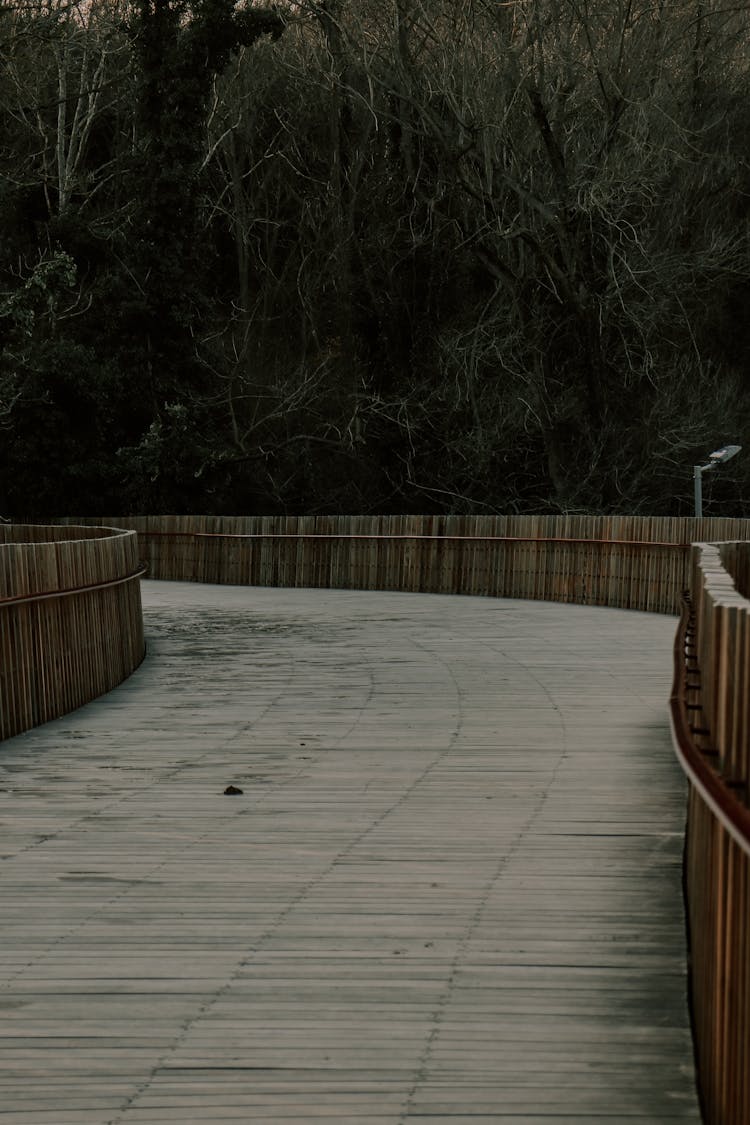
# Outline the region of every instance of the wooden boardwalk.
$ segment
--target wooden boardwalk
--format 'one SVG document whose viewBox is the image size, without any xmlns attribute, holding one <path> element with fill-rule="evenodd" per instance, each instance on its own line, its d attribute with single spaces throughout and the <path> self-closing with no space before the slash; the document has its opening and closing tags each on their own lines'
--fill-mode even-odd
<svg viewBox="0 0 750 1125">
<path fill-rule="evenodd" d="M 144 583 L 149 657 L 132 679 L 104 699 L 0 746 L 0 1125 L 144 1125 L 234 1122 L 326 1122 L 335 1125 L 530 1125 L 698 1122 L 688 1022 L 680 870 L 685 791 L 669 745 L 666 712 L 674 622 L 655 615 L 539 603 L 422 595 L 264 589 Z M 230 782 L 244 793 L 223 795 Z"/>
</svg>

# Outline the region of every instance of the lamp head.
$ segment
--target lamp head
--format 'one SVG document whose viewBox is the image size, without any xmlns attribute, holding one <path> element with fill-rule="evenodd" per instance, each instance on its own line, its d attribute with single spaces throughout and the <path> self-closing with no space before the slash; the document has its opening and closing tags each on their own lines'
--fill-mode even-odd
<svg viewBox="0 0 750 1125">
<path fill-rule="evenodd" d="M 739 445 L 727 445 L 714 452 L 709 455 L 710 461 L 717 463 L 724 463 L 740 452 L 742 447 Z"/>
</svg>

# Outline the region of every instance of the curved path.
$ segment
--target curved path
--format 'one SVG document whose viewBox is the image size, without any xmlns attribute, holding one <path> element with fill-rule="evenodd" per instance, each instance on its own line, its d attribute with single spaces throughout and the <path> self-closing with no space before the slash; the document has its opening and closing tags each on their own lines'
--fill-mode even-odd
<svg viewBox="0 0 750 1125">
<path fill-rule="evenodd" d="M 404 594 L 287 590 L 144 583 L 150 656 L 131 680 L 101 701 L 0 746 L 0 1125 L 144 1125 L 233 1122 L 324 1122 L 336 1125 L 632 1124 L 698 1121 L 685 995 L 685 959 L 680 879 L 684 789 L 669 746 L 666 713 L 673 621 L 659 616 L 538 603 Z"/>
</svg>

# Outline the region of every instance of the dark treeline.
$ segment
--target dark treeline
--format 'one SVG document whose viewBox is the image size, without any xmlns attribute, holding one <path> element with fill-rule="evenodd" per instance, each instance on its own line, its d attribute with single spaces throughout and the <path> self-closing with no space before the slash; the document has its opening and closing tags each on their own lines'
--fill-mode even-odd
<svg viewBox="0 0 750 1125">
<path fill-rule="evenodd" d="M 310 0 L 269 7 L 226 0 L 5 0 L 0 7 L 0 513 L 22 515 L 173 510 L 210 512 L 611 511 L 688 514 L 692 503 L 691 465 L 723 442 L 747 443 L 746 452 L 706 482 L 706 514 L 750 515 L 750 509 L 750 119 L 750 17 L 746 3 L 698 0 Z"/>
</svg>

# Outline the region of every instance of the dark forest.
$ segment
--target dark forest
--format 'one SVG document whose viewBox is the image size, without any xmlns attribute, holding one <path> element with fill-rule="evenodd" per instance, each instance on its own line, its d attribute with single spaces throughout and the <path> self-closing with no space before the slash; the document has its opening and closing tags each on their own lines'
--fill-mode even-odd
<svg viewBox="0 0 750 1125">
<path fill-rule="evenodd" d="M 692 465 L 724 442 L 746 442 L 746 452 L 706 481 L 705 515 L 750 515 L 750 13 L 747 5 L 698 0 L 312 0 L 272 7 L 223 0 L 49 0 L 0 6 L 0 515 L 22 517 L 176 511 L 212 513 L 607 512 L 691 514 Z"/>
</svg>

